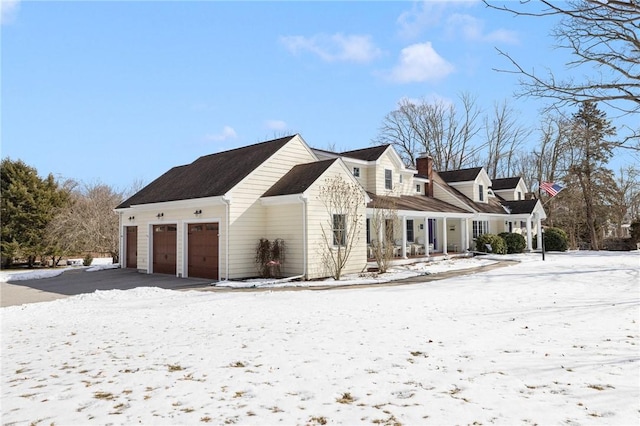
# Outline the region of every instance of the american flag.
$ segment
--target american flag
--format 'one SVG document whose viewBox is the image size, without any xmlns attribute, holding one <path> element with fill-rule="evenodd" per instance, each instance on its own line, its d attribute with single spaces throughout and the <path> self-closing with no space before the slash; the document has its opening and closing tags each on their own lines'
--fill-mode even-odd
<svg viewBox="0 0 640 426">
<path fill-rule="evenodd" d="M 546 192 L 551 197 L 555 196 L 556 195 L 564 188 L 557 184 L 552 182 L 542 182 L 540 186 L 540 188 Z"/>
</svg>

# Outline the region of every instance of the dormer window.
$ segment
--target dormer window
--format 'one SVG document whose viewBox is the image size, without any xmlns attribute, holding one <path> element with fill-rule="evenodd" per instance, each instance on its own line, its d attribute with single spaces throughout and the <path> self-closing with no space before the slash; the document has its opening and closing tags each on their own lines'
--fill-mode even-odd
<svg viewBox="0 0 640 426">
<path fill-rule="evenodd" d="M 357 178 L 360 177 L 360 168 L 358 167 L 354 167 L 353 170 L 353 176 Z"/>
<path fill-rule="evenodd" d="M 416 186 L 416 191 L 417 193 L 421 193 L 421 186 L 422 185 L 418 184 Z"/>
<path fill-rule="evenodd" d="M 522 200 L 522 194 L 519 190 L 517 194 L 517 199 L 520 200 Z"/>
<path fill-rule="evenodd" d="M 479 201 L 484 201 L 484 187 L 483 185 L 479 185 Z"/>
<path fill-rule="evenodd" d="M 392 170 L 388 169 L 385 169 L 385 189 L 390 190 L 392 190 L 393 189 L 392 184 Z"/>
</svg>

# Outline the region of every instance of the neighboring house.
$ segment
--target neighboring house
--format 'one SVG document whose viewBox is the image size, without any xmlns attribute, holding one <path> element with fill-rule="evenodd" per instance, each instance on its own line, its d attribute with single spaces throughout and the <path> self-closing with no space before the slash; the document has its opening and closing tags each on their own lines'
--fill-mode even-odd
<svg viewBox="0 0 640 426">
<path fill-rule="evenodd" d="M 360 272 L 367 267 L 367 245 L 380 237 L 372 234 L 371 222 L 378 200 L 392 201 L 398 214 L 398 220 L 385 226 L 393 226 L 399 260 L 414 256 L 428 257 L 434 253 L 462 253 L 473 247 L 473 238 L 483 233 L 497 233 L 510 230 L 525 234 L 530 250 L 532 236 L 546 216 L 538 200 L 516 200 L 517 191 L 527 192 L 521 180 L 509 191 L 498 197 L 491 193 L 492 182 L 482 168 L 464 171 L 436 173 L 428 157 L 418 159 L 416 169 L 406 167 L 392 146 L 387 145 L 340 153 L 311 149 L 299 134 L 198 158 L 190 164 L 172 168 L 116 208 L 120 216 L 122 266 L 148 273 L 165 273 L 183 277 L 201 277 L 216 280 L 239 279 L 258 275 L 255 263 L 256 246 L 260 238 L 283 239 L 287 248 L 282 272 L 285 276 L 312 279 L 328 276 L 318 251 L 323 247 L 322 227 L 331 222 L 331 217 L 319 198 L 320 190 L 328 179 L 338 176 L 362 189 L 364 197 L 363 214 L 358 220 L 362 229 L 344 273 Z"/>
</svg>

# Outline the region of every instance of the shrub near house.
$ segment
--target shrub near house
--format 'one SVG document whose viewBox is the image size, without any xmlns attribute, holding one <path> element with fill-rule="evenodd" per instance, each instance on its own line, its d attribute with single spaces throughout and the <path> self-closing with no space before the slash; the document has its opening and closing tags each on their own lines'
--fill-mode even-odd
<svg viewBox="0 0 640 426">
<path fill-rule="evenodd" d="M 500 233 L 499 236 L 504 239 L 507 249 L 506 253 L 509 254 L 519 253 L 523 253 L 526 247 L 526 241 L 523 235 L 516 233 L 510 233 L 506 232 L 504 233 Z"/>
<path fill-rule="evenodd" d="M 480 252 L 500 254 L 505 254 L 507 251 L 507 247 L 504 239 L 498 235 L 492 234 L 483 234 L 476 238 L 476 249 Z"/>
<path fill-rule="evenodd" d="M 565 231 L 559 228 L 546 228 L 544 231 L 544 242 L 546 251 L 566 251 L 568 247 L 568 237 Z"/>
</svg>

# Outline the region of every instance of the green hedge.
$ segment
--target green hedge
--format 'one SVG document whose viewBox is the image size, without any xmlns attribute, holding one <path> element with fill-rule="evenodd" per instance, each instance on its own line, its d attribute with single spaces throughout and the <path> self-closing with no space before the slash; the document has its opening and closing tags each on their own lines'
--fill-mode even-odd
<svg viewBox="0 0 640 426">
<path fill-rule="evenodd" d="M 498 235 L 505 240 L 506 248 L 508 254 L 519 253 L 523 253 L 526 247 L 526 240 L 524 236 L 520 234 L 516 233 L 511 233 L 505 232 Z"/>
<path fill-rule="evenodd" d="M 477 237 L 476 242 L 476 250 L 480 252 L 488 252 L 498 254 L 505 254 L 507 251 L 507 247 L 504 239 L 498 235 L 492 234 L 484 234 Z M 487 244 L 491 246 L 491 251 L 486 246 Z"/>
<path fill-rule="evenodd" d="M 559 228 L 545 228 L 544 233 L 544 242 L 546 251 L 560 251 L 565 252 L 568 248 L 568 237 L 565 231 Z"/>
</svg>

